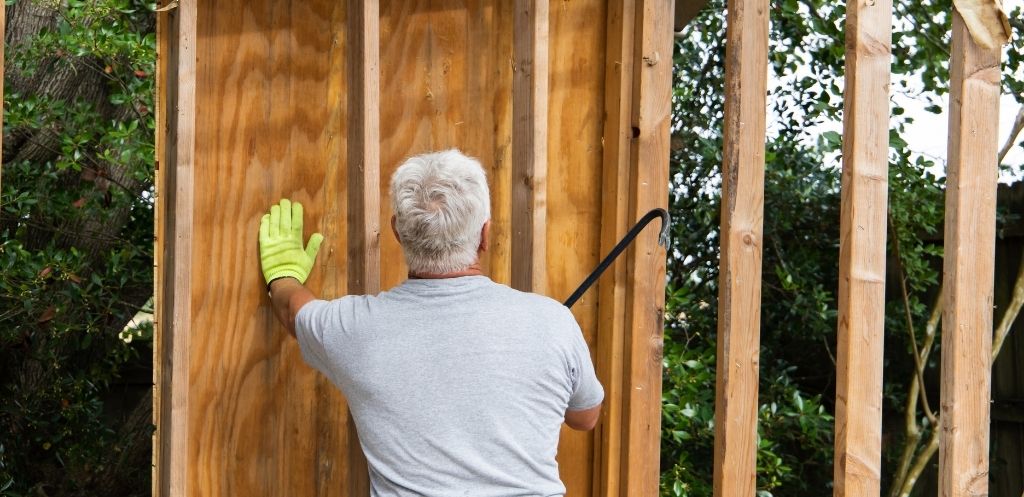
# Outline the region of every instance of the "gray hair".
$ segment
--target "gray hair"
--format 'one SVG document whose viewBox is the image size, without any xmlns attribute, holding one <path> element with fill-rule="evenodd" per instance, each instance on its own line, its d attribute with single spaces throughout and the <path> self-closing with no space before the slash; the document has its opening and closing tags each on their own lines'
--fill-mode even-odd
<svg viewBox="0 0 1024 497">
<path fill-rule="evenodd" d="M 477 160 L 466 156 L 456 149 L 409 157 L 392 175 L 390 186 L 391 203 L 395 217 L 395 228 L 399 235 L 406 262 L 411 272 L 440 274 L 464 270 L 476 262 L 482 227 L 490 217 L 489 191 L 484 170 Z"/>
</svg>

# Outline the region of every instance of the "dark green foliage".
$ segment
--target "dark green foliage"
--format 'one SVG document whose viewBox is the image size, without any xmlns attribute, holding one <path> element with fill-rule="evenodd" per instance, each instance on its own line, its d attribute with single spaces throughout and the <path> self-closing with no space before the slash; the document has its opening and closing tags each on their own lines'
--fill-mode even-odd
<svg viewBox="0 0 1024 497">
<path fill-rule="evenodd" d="M 0 398 L 0 495 L 141 495 L 149 493 L 149 398 L 121 398 L 119 385 L 127 368 L 149 369 L 151 330 L 148 324 L 124 333 L 123 328 L 152 295 L 153 168 L 154 164 L 153 76 L 155 64 L 152 5 L 148 2 L 124 0 L 71 1 L 67 3 L 7 1 L 9 29 L 26 16 L 48 16 L 53 21 L 26 39 L 8 39 L 5 94 L 4 155 L 0 223 Z M 109 404 L 124 402 L 132 413 L 111 411 Z"/>
</svg>

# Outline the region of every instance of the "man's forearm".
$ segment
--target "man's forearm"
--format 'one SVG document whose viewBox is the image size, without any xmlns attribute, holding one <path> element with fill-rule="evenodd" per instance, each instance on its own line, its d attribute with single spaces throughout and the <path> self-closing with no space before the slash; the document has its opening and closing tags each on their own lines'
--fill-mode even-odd
<svg viewBox="0 0 1024 497">
<path fill-rule="evenodd" d="M 294 278 L 287 277 L 274 280 L 270 285 L 270 292 L 272 305 L 275 316 L 294 338 L 295 335 L 295 318 L 300 308 L 317 297 Z"/>
</svg>

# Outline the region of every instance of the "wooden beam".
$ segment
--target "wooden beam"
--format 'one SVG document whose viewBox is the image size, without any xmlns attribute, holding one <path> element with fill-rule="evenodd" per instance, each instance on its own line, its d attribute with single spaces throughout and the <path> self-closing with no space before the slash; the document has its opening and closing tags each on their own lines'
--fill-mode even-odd
<svg viewBox="0 0 1024 497">
<path fill-rule="evenodd" d="M 623 475 L 620 484 L 620 495 L 657 495 L 659 490 L 664 293 L 666 253 L 658 244 L 658 230 L 647 230 L 635 240 L 628 257 L 628 273 L 633 275 L 626 289 L 625 303 L 626 340 L 624 371 L 627 379 L 622 393 L 625 397 Z M 655 207 L 667 208 L 674 40 L 672 26 L 674 4 L 672 0 L 641 0 L 636 3 L 631 124 L 630 132 L 634 140 L 630 150 L 629 221 L 634 222 Z"/>
<path fill-rule="evenodd" d="M 165 200 L 167 167 L 161 168 L 161 164 L 169 164 L 167 142 L 169 126 L 167 93 L 170 89 L 168 83 L 175 76 L 169 71 L 175 64 L 168 64 L 171 53 L 169 14 L 158 10 L 156 24 L 157 56 L 154 105 L 155 133 L 155 160 L 154 183 L 155 198 L 154 217 L 154 306 L 153 325 L 154 333 L 152 362 L 153 366 L 153 424 L 155 428 L 152 436 L 151 473 L 151 496 L 158 497 L 167 495 L 162 486 L 166 472 L 164 464 L 168 457 L 162 453 L 164 446 L 163 407 L 166 403 L 164 397 L 166 385 L 163 379 L 165 373 L 170 374 L 170 366 L 163 363 L 165 283 L 162 273 L 166 261 L 165 252 L 168 236 L 167 225 L 164 221 L 169 211 Z M 162 1 L 157 8 L 165 7 Z"/>
<path fill-rule="evenodd" d="M 546 229 L 547 151 L 549 50 L 548 43 L 549 35 L 548 0 L 516 0 L 514 18 L 513 62 L 512 195 L 511 284 L 513 288 L 540 293 L 546 293 L 545 269 L 546 265 Z"/>
<path fill-rule="evenodd" d="M 941 436 L 939 452 L 939 494 L 945 497 L 963 497 L 988 494 L 990 393 L 996 190 L 998 177 L 997 144 L 1001 48 L 983 49 L 971 38 L 959 13 L 954 13 L 951 48 L 950 116 L 947 171 L 944 272 L 945 297 L 943 317 L 941 385 Z"/>
<path fill-rule="evenodd" d="M 193 241 L 194 187 L 193 179 L 196 145 L 197 2 L 182 2 L 179 6 L 161 15 L 166 58 L 159 66 L 167 72 L 158 79 L 166 82 L 165 92 L 158 97 L 164 104 L 162 110 L 165 121 L 157 133 L 166 135 L 160 140 L 160 148 L 165 152 L 158 175 L 160 182 L 157 197 L 160 229 L 157 233 L 161 267 L 156 284 L 162 301 L 156 301 L 155 340 L 159 353 L 158 393 L 159 419 L 158 433 L 159 445 L 153 447 L 158 461 L 158 495 L 164 497 L 189 495 L 189 467 L 190 448 L 189 429 L 190 343 L 192 321 L 192 287 L 191 274 Z"/>
<path fill-rule="evenodd" d="M 377 0 L 348 0 L 349 81 L 348 200 L 348 294 L 377 294 L 380 290 L 380 42 L 380 10 Z M 368 470 L 352 416 L 346 416 L 348 426 L 346 495 L 360 496 L 369 494 Z"/>
<path fill-rule="evenodd" d="M 756 452 L 761 279 L 764 161 L 769 9 L 768 0 L 729 0 L 727 22 L 721 233 L 721 244 L 715 421 L 714 497 L 754 495 L 756 490 Z"/>
<path fill-rule="evenodd" d="M 628 218 L 632 133 L 632 102 L 636 4 L 633 0 L 609 1 L 605 79 L 604 163 L 602 174 L 601 237 L 600 254 L 608 254 L 628 230 Z M 627 265 L 624 260 L 610 268 L 610 274 L 604 276 L 598 287 L 598 329 L 596 363 L 599 378 L 605 390 L 605 398 L 599 423 L 596 429 L 597 449 L 594 461 L 595 487 L 598 496 L 611 497 L 619 495 L 624 453 L 622 449 L 623 432 L 624 384 L 623 377 L 625 337 L 625 300 L 627 280 Z"/>
<path fill-rule="evenodd" d="M 892 11 L 892 0 L 858 0 L 848 4 L 846 24 L 846 82 L 844 100 L 843 172 L 842 177 L 836 412 L 835 424 L 834 493 L 835 497 L 877 497 L 880 493 L 881 462 L 883 345 L 884 341 L 888 147 L 889 139 L 889 95 Z"/>
</svg>

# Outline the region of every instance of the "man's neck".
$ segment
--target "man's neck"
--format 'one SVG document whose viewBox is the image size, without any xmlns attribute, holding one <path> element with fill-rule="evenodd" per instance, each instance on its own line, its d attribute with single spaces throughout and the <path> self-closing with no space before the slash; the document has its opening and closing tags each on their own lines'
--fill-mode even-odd
<svg viewBox="0 0 1024 497">
<path fill-rule="evenodd" d="M 479 262 L 477 262 L 463 270 L 445 273 L 430 273 L 414 272 L 410 271 L 408 275 L 409 279 L 443 279 L 467 276 L 479 276 L 484 274 L 480 266 Z"/>
</svg>

